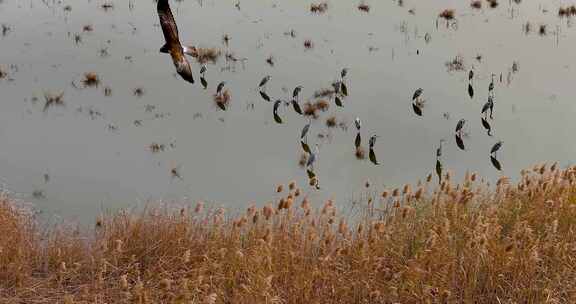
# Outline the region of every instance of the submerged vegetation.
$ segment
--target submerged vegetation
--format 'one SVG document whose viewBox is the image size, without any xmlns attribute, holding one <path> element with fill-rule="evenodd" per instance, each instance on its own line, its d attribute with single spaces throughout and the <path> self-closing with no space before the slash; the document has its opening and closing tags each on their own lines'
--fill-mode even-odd
<svg viewBox="0 0 576 304">
<path fill-rule="evenodd" d="M 464 180 L 456 184 L 447 173 L 438 188 L 430 175 L 425 182 L 387 190 L 377 189 L 366 181 L 367 198 L 351 206 L 357 217 L 348 217 L 330 199 L 316 209 L 294 182 L 276 188 L 277 201 L 258 208 L 252 205 L 235 216 L 227 215 L 224 209 L 206 209 L 204 203 L 173 210 L 169 207 L 147 209 L 138 214 L 126 212 L 97 217 L 93 236 L 87 237 L 68 226 L 55 227 L 47 231 L 40 228 L 32 215 L 4 194 L 0 198 L 0 296 L 5 303 L 67 303 L 103 302 L 110 303 L 249 303 L 459 303 L 464 302 L 487 303 L 572 303 L 576 300 L 575 269 L 572 265 L 576 255 L 576 167 L 561 170 L 555 165 L 542 165 L 523 172 L 518 184 L 513 184 L 503 176 L 492 188 L 475 174 L 467 174 Z"/>
</svg>

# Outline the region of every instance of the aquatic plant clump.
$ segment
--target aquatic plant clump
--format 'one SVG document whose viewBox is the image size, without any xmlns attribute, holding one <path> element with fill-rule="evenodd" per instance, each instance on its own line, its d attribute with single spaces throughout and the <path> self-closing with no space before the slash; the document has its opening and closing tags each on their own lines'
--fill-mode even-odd
<svg viewBox="0 0 576 304">
<path fill-rule="evenodd" d="M 328 3 L 326 2 L 322 2 L 320 3 L 312 3 L 310 7 L 310 11 L 313 13 L 320 14 L 326 12 L 326 11 L 328 8 Z"/>
<path fill-rule="evenodd" d="M 444 19 L 447 20 L 451 20 L 455 19 L 455 13 L 453 9 L 444 9 L 439 15 L 439 17 Z"/>
<path fill-rule="evenodd" d="M 191 47 L 191 54 L 194 58 L 195 57 L 197 62 L 202 64 L 210 62 L 211 63 L 216 63 L 222 53 L 219 49 L 215 48 L 211 48 Z"/>
<path fill-rule="evenodd" d="M 517 184 L 502 176 L 492 187 L 474 174 L 467 174 L 462 182 L 456 183 L 448 173 L 438 187 L 430 176 L 423 182 L 387 190 L 366 182 L 364 200 L 355 203 L 361 212 L 358 217 L 350 218 L 331 199 L 315 207 L 308 197 L 299 198 L 300 189 L 295 182 L 275 187 L 277 198 L 257 208 L 254 204 L 231 218 L 224 209 L 207 209 L 203 202 L 183 208 L 158 207 L 135 213 L 123 212 L 100 216 L 95 220 L 93 237 L 85 237 L 75 229 L 60 225 L 47 230 L 38 226 L 32 213 L 16 208 L 17 204 L 4 194 L 0 196 L 0 295 L 4 303 L 90 303 L 96 299 L 109 303 L 418 303 L 498 303 L 499 299 L 520 303 L 572 303 L 576 300 L 575 269 L 571 266 L 576 256 L 576 206 L 576 166 L 562 170 L 555 165 L 541 165 L 523 171 Z"/>
</svg>

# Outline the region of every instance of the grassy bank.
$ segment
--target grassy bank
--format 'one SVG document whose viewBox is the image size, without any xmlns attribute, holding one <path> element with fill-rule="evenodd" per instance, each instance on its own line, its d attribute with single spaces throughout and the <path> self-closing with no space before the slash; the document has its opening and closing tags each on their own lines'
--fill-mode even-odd
<svg viewBox="0 0 576 304">
<path fill-rule="evenodd" d="M 490 188 L 473 174 L 457 185 L 447 177 L 439 188 L 431 181 L 395 189 L 369 189 L 380 193 L 364 204 L 361 218 L 351 225 L 349 218 L 341 217 L 332 202 L 328 201 L 314 209 L 292 184 L 279 190 L 282 198 L 261 208 L 249 207 L 244 214 L 231 219 L 223 210 L 203 210 L 202 205 L 175 211 L 160 208 L 136 214 L 119 213 L 97 219 L 92 236 L 82 236 L 69 227 L 56 227 L 41 231 L 34 219 L 14 206 L 9 197 L 2 197 L 0 204 L 0 303 L 395 303 L 575 303 L 576 297 L 576 167 L 563 170 L 550 166 L 538 166 L 523 173 L 519 184 L 511 184 L 504 177 Z"/>
</svg>

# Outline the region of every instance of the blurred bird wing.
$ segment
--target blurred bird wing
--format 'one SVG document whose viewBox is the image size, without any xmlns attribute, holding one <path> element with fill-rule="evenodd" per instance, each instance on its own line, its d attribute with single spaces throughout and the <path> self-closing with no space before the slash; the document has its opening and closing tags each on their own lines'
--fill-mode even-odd
<svg viewBox="0 0 576 304">
<path fill-rule="evenodd" d="M 168 0 L 159 0 L 157 7 L 160 23 L 166 43 L 161 49 L 161 51 L 168 51 L 172 58 L 173 62 L 178 74 L 184 79 L 192 83 L 194 82 L 190 65 L 184 54 L 179 38 L 178 29 L 169 5 Z"/>
<path fill-rule="evenodd" d="M 162 48 L 163 49 L 171 51 L 178 49 L 182 52 L 181 42 L 180 44 L 178 29 L 175 20 L 173 16 L 169 5 L 168 0 L 159 0 L 157 6 L 157 11 L 159 16 L 160 22 L 161 27 L 163 32 L 166 43 Z"/>
</svg>

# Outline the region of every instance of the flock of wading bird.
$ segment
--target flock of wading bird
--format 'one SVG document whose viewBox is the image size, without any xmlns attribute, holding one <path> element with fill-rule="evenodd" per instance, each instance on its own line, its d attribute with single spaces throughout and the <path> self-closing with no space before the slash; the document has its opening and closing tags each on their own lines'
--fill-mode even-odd
<svg viewBox="0 0 576 304">
<path fill-rule="evenodd" d="M 160 52 L 170 54 L 177 72 L 184 80 L 191 83 L 195 83 L 190 64 L 185 55 L 194 56 L 196 50 L 192 47 L 183 46 L 179 39 L 178 29 L 167 0 L 158 0 L 157 9 L 166 44 L 160 48 Z M 311 120 L 303 128 L 300 135 L 300 143 L 303 150 L 307 155 L 304 163 L 309 180 L 310 185 L 320 189 L 317 175 L 314 170 L 314 165 L 318 158 L 319 152 L 319 143 L 314 144 L 314 150 L 311 149 L 308 143 L 308 135 L 311 125 Z M 284 123 L 279 112 L 281 106 L 292 107 L 295 112 L 301 115 L 305 115 L 299 103 L 302 86 L 298 86 L 293 89 L 290 101 L 276 99 L 273 103 L 273 117 L 275 122 L 279 124 Z M 341 70 L 339 80 L 332 83 L 332 89 L 324 95 L 330 97 L 338 107 L 343 107 L 343 99 L 348 96 L 348 88 L 346 84 L 346 77 L 349 70 L 345 68 Z M 492 136 L 492 130 L 489 120 L 493 120 L 494 100 L 494 74 L 492 74 L 488 90 L 488 100 L 481 109 L 481 122 L 483 127 L 487 132 L 488 136 Z M 226 82 L 222 81 L 217 86 L 214 99 L 219 108 L 225 111 L 231 98 L 229 92 L 225 88 Z M 422 97 L 425 91 L 421 88 L 417 88 L 412 96 L 412 109 L 417 116 L 423 116 L 424 101 Z M 361 132 L 361 120 L 357 117 L 354 122 L 357 132 L 353 143 L 356 149 L 356 157 L 364 158 L 364 151 L 361 145 L 362 141 Z M 458 148 L 464 151 L 466 150 L 463 138 L 463 132 L 466 120 L 460 118 L 455 129 L 455 138 Z M 274 100 L 266 93 L 266 86 L 271 80 L 271 75 L 266 75 L 258 85 L 258 91 L 261 98 L 270 103 Z M 436 164 L 435 168 L 439 182 L 441 184 L 443 167 L 441 160 L 442 152 L 442 143 L 446 140 L 442 139 L 436 151 Z M 492 147 L 490 151 L 490 159 L 493 166 L 498 170 L 502 169 L 500 162 L 496 159 L 496 154 L 501 148 L 504 142 L 498 141 Z M 369 139 L 369 160 L 375 165 L 379 165 L 374 148 L 378 135 L 372 135 Z M 468 77 L 468 94 L 471 99 L 474 95 L 473 81 L 475 73 L 470 69 Z M 205 77 L 207 69 L 204 64 L 200 71 L 201 85 L 207 90 L 208 83 Z"/>
</svg>

